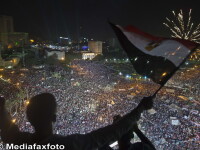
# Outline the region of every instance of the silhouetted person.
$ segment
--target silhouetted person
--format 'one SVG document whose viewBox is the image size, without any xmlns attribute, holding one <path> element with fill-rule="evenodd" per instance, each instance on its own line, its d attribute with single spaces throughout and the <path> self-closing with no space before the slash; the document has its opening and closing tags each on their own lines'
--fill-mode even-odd
<svg viewBox="0 0 200 150">
<path fill-rule="evenodd" d="M 137 107 L 129 113 L 121 118 L 120 120 L 113 124 L 100 129 L 96 130 L 84 135 L 80 134 L 75 134 L 67 136 L 53 135 L 52 128 L 52 123 L 56 121 L 56 103 L 55 99 L 53 95 L 48 93 L 44 93 L 38 95 L 31 98 L 30 102 L 27 108 L 27 115 L 28 119 L 35 129 L 35 133 L 32 134 L 24 132 L 20 132 L 17 126 L 11 122 L 10 116 L 8 114 L 4 106 L 5 102 L 1 97 L 0 102 L 0 118 L 1 118 L 0 122 L 1 136 L 4 143 L 10 143 L 21 144 L 26 143 L 30 144 L 32 143 L 45 144 L 49 143 L 54 144 L 65 145 L 65 150 L 95 150 L 98 148 L 100 148 L 108 143 L 112 143 L 121 137 L 131 129 L 134 124 L 139 120 L 141 113 L 145 110 L 152 108 L 153 104 L 152 97 L 147 97 L 143 98 Z"/>
<path fill-rule="evenodd" d="M 52 123 L 56 121 L 56 103 L 55 99 L 53 95 L 49 93 L 44 93 L 33 97 L 30 101 L 30 103 L 27 107 L 27 117 L 29 121 L 33 126 L 36 132 L 32 134 L 27 132 L 20 132 L 18 128 L 18 126 L 11 122 L 11 119 L 4 106 L 5 102 L 4 98 L 0 97 L 0 123 L 1 135 L 2 139 L 5 143 L 9 143 L 20 144 L 27 143 L 29 144 L 38 143 L 42 140 L 52 135 L 53 135 Z"/>
</svg>

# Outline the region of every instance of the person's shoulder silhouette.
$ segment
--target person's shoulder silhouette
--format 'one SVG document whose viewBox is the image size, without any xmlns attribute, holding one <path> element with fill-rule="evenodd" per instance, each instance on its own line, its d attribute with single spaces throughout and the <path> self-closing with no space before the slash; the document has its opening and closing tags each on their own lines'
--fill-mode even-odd
<svg viewBox="0 0 200 150">
<path fill-rule="evenodd" d="M 21 132 L 16 124 L 12 123 L 11 121 L 11 117 L 8 113 L 5 108 L 5 99 L 1 96 L 0 110 L 1 124 L 0 122 L 1 134 L 2 140 L 6 143 L 22 144 L 25 143 L 31 144 L 34 143 L 39 143 L 44 139 L 52 135 L 53 134 L 52 123 L 56 121 L 56 102 L 55 98 L 52 94 L 48 93 L 42 93 L 31 98 L 27 107 L 27 112 L 26 110 L 28 120 L 33 126 L 35 130 L 35 133 Z"/>
</svg>

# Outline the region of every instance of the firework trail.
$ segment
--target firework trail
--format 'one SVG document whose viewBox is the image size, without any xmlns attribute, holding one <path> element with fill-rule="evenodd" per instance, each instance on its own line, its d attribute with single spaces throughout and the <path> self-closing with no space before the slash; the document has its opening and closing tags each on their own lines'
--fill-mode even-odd
<svg viewBox="0 0 200 150">
<path fill-rule="evenodd" d="M 200 43 L 200 24 L 199 24 L 195 26 L 193 22 L 191 20 L 191 13 L 192 9 L 190 9 L 188 16 L 189 17 L 185 17 L 183 14 L 183 11 L 181 10 L 177 13 L 174 11 L 172 11 L 173 17 L 173 19 L 170 19 L 166 17 L 166 22 L 162 23 L 168 28 L 169 28 L 172 33 L 171 37 L 177 38 L 184 39 L 196 42 L 196 43 Z"/>
</svg>

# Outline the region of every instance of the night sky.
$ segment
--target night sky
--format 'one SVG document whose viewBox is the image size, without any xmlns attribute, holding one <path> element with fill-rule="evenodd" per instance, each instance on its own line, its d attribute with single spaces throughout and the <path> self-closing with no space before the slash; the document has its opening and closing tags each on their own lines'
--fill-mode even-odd
<svg viewBox="0 0 200 150">
<path fill-rule="evenodd" d="M 14 28 L 16 32 L 27 32 L 31 35 L 37 36 L 49 40 L 54 40 L 58 37 L 63 36 L 69 37 L 76 39 L 80 35 L 97 40 L 105 40 L 115 36 L 114 33 L 110 27 L 107 22 L 108 19 L 117 24 L 123 25 L 123 26 L 131 24 L 147 32 L 151 33 L 155 35 L 164 36 L 169 36 L 169 32 L 162 24 L 165 20 L 165 16 L 170 17 L 172 13 L 170 12 L 173 10 L 177 10 L 182 9 L 188 13 L 190 8 L 193 8 L 192 15 L 192 20 L 196 23 L 200 23 L 200 5 L 198 4 L 198 0 L 180 0 L 182 1 L 176 0 L 171 1 L 163 0 L 119 0 L 1 0 L 0 5 L 0 15 L 8 15 L 13 16 L 14 22 Z M 82 28 L 80 31 L 80 27 Z"/>
</svg>

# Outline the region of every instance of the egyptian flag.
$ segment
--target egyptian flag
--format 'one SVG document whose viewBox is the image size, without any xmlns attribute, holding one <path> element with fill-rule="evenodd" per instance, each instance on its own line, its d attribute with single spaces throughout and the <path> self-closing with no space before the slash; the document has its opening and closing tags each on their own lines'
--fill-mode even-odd
<svg viewBox="0 0 200 150">
<path fill-rule="evenodd" d="M 199 45 L 193 42 L 185 40 L 173 38 L 167 38 L 157 37 L 144 32 L 132 26 L 123 27 L 110 23 L 118 38 L 123 48 L 126 52 L 137 73 L 152 79 L 156 83 L 164 85 L 179 67 L 186 59 Z"/>
</svg>

